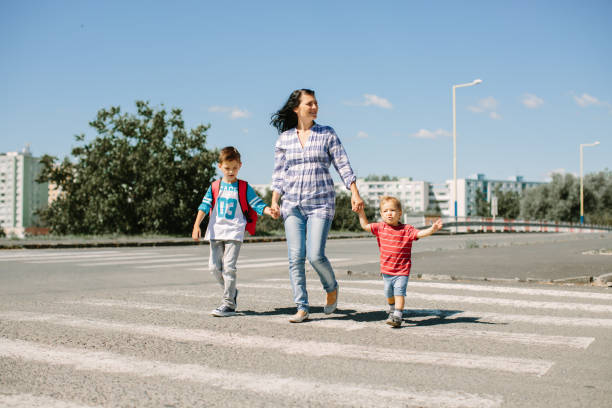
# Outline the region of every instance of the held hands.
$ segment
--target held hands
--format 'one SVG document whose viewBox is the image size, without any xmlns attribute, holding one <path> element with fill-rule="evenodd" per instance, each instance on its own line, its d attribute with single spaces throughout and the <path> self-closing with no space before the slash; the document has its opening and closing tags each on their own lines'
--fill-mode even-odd
<svg viewBox="0 0 612 408">
<path fill-rule="evenodd" d="M 351 199 L 352 211 L 358 213 L 364 209 L 364 202 L 363 200 L 358 193 L 353 192 L 352 196 L 351 194 Z"/>
<path fill-rule="evenodd" d="M 278 219 L 280 215 L 280 210 L 278 206 L 278 205 L 270 207 L 265 207 L 264 210 L 264 214 L 271 216 L 274 219 Z"/>
</svg>

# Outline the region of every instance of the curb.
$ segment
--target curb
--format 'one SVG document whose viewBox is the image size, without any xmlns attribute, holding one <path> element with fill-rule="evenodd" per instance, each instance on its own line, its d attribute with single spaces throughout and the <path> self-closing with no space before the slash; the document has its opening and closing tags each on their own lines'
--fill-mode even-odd
<svg viewBox="0 0 612 408">
<path fill-rule="evenodd" d="M 546 284 L 569 285 L 585 285 L 607 287 L 612 288 L 612 273 L 601 275 L 597 277 L 587 276 L 582 276 L 556 279 L 517 278 L 501 278 L 478 276 L 439 275 L 431 274 L 423 274 L 417 273 L 415 278 L 419 280 L 438 281 L 454 281 L 477 282 L 512 283 Z M 379 271 L 358 271 L 346 270 L 346 274 L 348 278 L 360 276 L 379 276 Z"/>
</svg>

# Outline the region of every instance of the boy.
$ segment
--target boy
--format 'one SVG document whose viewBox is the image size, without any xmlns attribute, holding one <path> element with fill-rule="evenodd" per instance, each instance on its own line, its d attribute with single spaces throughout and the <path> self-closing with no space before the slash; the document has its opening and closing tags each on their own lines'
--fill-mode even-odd
<svg viewBox="0 0 612 408">
<path fill-rule="evenodd" d="M 380 213 L 383 222 L 369 224 L 363 208 L 358 212 L 360 223 L 363 229 L 377 236 L 380 253 L 381 272 L 385 285 L 384 289 L 389 307 L 389 315 L 386 323 L 394 327 L 401 327 L 407 284 L 411 266 L 411 254 L 412 242 L 424 237 L 431 235 L 442 228 L 442 223 L 441 219 L 436 220 L 429 229 L 419 230 L 410 225 L 400 223 L 402 213 L 401 204 L 397 198 L 383 195 L 380 199 Z"/>
<path fill-rule="evenodd" d="M 198 210 L 192 233 L 192 238 L 197 241 L 201 236 L 200 224 L 206 214 L 210 212 L 210 218 L 204 239 L 210 241 L 210 254 L 209 267 L 212 273 L 224 289 L 223 304 L 211 312 L 212 316 L 223 317 L 235 315 L 238 291 L 236 287 L 236 265 L 247 222 L 244 212 L 248 209 L 241 208 L 239 193 L 240 183 L 237 177 L 238 172 L 242 165 L 239 151 L 232 146 L 223 148 L 220 152 L 218 166 L 223 175 L 218 186 L 218 191 L 213 192 L 213 185 L 208 189 Z M 265 214 L 278 219 L 278 215 L 260 199 L 248 183 L 246 189 L 246 203 L 260 215 Z"/>
</svg>

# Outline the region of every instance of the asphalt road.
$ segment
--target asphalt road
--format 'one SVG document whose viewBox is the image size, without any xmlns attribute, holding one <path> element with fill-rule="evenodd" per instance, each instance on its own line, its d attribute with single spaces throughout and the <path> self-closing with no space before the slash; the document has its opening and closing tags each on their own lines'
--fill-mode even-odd
<svg viewBox="0 0 612 408">
<path fill-rule="evenodd" d="M 612 246 L 609 235 L 500 235 L 487 236 L 431 237 L 414 244 L 414 271 L 426 278 L 411 277 L 402 329 L 386 326 L 382 285 L 374 268 L 377 252 L 375 239 L 331 240 L 327 249 L 340 281 L 340 307 L 336 314 L 325 316 L 321 307 L 325 297 L 312 271 L 308 273 L 313 319 L 300 325 L 286 321 L 294 311 L 286 271 L 286 246 L 282 243 L 244 244 L 239 264 L 239 316 L 219 319 L 208 315 L 220 302 L 221 290 L 206 269 L 208 246 L 174 247 L 0 251 L 0 407 L 157 407 L 316 406 L 513 407 L 609 407 L 612 400 L 612 289 L 587 285 L 561 285 L 498 281 L 473 281 L 468 277 L 511 278 L 524 276 L 545 280 L 611 272 L 612 257 L 604 255 Z M 445 274 L 466 279 L 443 280 Z"/>
</svg>

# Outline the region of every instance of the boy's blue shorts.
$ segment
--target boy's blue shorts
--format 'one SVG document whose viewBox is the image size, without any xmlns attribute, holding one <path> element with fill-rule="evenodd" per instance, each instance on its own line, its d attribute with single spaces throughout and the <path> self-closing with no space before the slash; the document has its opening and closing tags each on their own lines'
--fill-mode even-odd
<svg viewBox="0 0 612 408">
<path fill-rule="evenodd" d="M 409 276 L 400 276 L 388 275 L 383 273 L 384 288 L 385 296 L 388 298 L 395 296 L 406 296 L 406 289 L 409 278 Z"/>
</svg>

